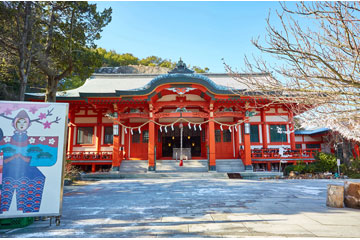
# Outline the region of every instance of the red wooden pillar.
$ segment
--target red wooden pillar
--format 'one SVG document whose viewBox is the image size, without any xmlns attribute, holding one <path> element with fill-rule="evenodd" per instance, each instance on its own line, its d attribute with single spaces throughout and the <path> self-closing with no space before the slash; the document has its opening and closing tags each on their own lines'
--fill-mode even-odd
<svg viewBox="0 0 360 240">
<path fill-rule="evenodd" d="M 356 154 L 355 158 L 356 158 L 360 157 L 359 145 L 355 142 L 354 145 L 354 150 Z"/>
<path fill-rule="evenodd" d="M 215 147 L 215 125 L 214 121 L 213 112 L 210 112 L 210 118 L 208 131 L 209 141 L 209 170 L 212 171 L 216 171 L 216 157 L 215 152 L 216 154 Z"/>
<path fill-rule="evenodd" d="M 261 111 L 261 120 L 262 132 L 262 136 L 263 148 L 268 148 L 267 130 L 265 111 L 263 108 Z"/>
<path fill-rule="evenodd" d="M 119 156 L 119 166 L 121 165 L 123 158 L 124 160 L 125 146 L 125 131 L 124 127 L 120 126 L 119 127 L 119 137 L 120 141 Z"/>
<path fill-rule="evenodd" d="M 267 171 L 271 171 L 271 162 L 268 162 L 267 165 Z"/>
<path fill-rule="evenodd" d="M 148 169 L 149 171 L 153 171 L 157 170 L 155 168 L 155 123 L 151 121 L 150 123 L 149 121 L 149 132 L 148 151 Z M 154 120 L 153 116 L 152 118 L 153 113 L 150 113 L 150 119 Z"/>
<path fill-rule="evenodd" d="M 117 125 L 118 125 L 119 130 L 117 135 L 114 135 L 113 138 L 113 153 L 112 166 L 112 170 L 115 171 L 119 171 L 120 169 L 120 151 L 119 153 L 120 145 L 120 140 L 121 142 L 120 133 L 120 125 L 119 125 L 116 123 L 114 123 L 114 128 L 116 124 Z M 117 121 L 120 122 L 120 117 L 117 117 Z"/>
<path fill-rule="evenodd" d="M 294 127 L 293 117 L 293 113 L 291 110 L 289 113 L 289 117 L 288 122 L 289 122 L 290 138 L 290 142 L 291 148 L 292 150 L 296 150 L 295 136 Z"/>
<path fill-rule="evenodd" d="M 102 127 L 102 111 L 99 111 L 98 114 L 97 118 L 96 133 L 96 150 L 97 152 L 101 151 L 101 143 Z"/>
<path fill-rule="evenodd" d="M 238 133 L 239 129 L 239 125 L 235 125 L 234 129 L 233 130 L 234 130 L 235 142 L 235 158 L 240 158 L 239 153 L 239 131 Z M 236 119 L 235 124 L 237 121 Z M 237 130 L 235 130 L 236 127 Z"/>
<path fill-rule="evenodd" d="M 252 166 L 251 157 L 251 149 L 250 136 L 249 131 L 247 134 L 247 129 L 246 125 L 249 124 L 250 124 L 248 119 L 245 119 L 244 130 L 244 159 L 243 161 L 245 166 L 245 170 L 247 171 L 251 171 L 253 170 Z M 249 127 L 250 129 L 250 126 Z"/>
<path fill-rule="evenodd" d="M 73 151 L 74 135 L 74 128 L 75 112 L 70 110 L 69 113 L 69 129 L 68 146 L 68 151 L 71 152 Z"/>
</svg>

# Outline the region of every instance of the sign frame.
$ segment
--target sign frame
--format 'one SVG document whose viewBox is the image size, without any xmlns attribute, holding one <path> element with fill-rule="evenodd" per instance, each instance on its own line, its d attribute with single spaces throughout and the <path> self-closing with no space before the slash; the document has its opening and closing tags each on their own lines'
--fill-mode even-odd
<svg viewBox="0 0 360 240">
<path fill-rule="evenodd" d="M 68 139 L 68 125 L 69 103 L 37 102 L 0 101 L 0 118 L 6 118 L 10 119 L 10 117 L 5 117 L 5 113 L 1 111 L 1 105 L 17 106 L 17 109 L 13 112 L 25 112 L 29 111 L 29 119 L 30 123 L 27 130 L 31 129 L 31 124 L 44 124 L 44 129 L 49 128 L 50 133 L 51 137 L 41 134 L 35 137 L 32 135 L 27 136 L 29 141 L 28 145 L 30 146 L 31 141 L 45 141 L 40 138 L 47 140 L 50 138 L 58 138 L 57 139 L 55 164 L 51 165 L 44 165 L 36 167 L 45 176 L 40 201 L 39 210 L 36 212 L 22 212 L 17 205 L 19 199 L 13 200 L 18 197 L 16 196 L 18 189 L 13 189 L 12 201 L 8 210 L 4 212 L 0 209 L 0 219 L 30 217 L 56 217 L 56 225 L 60 224 L 60 218 L 62 214 L 65 170 L 66 158 L 66 146 Z M 57 184 L 53 185 L 57 189 L 59 190 L 55 197 L 57 199 L 58 205 L 50 206 L 51 200 L 47 199 L 44 195 L 48 196 L 53 195 L 54 192 L 47 190 L 51 188 L 51 184 L 45 184 L 50 181 Z M 55 108 L 55 111 L 49 114 L 50 122 L 48 121 L 44 122 L 45 115 L 35 120 L 30 120 L 31 116 L 33 117 L 38 115 L 38 112 L 46 110 L 52 112 Z M 31 110 L 26 109 L 26 105 L 30 105 L 34 107 L 34 114 L 30 114 Z M 53 171 L 59 174 L 55 180 L 51 178 Z M 33 148 L 38 148 L 38 153 L 42 145 L 38 144 L 39 145 L 33 145 Z M 2 189 L 0 189 L 0 207 L 3 207 L 1 199 Z M 45 204 L 47 209 L 45 211 L 41 211 L 41 206 Z M 52 124 L 57 125 L 54 131 L 50 130 Z M 59 130 L 61 130 L 59 134 L 51 135 Z M 10 143 L 12 143 L 15 133 L 14 136 L 10 137 Z M 55 117 L 56 114 L 56 121 L 59 118 L 58 122 L 52 121 Z M 4 174 L 1 179 L 4 181 Z M 18 210 L 14 213 L 14 208 Z M 12 126 L 16 129 L 13 122 Z M 57 185 L 60 180 L 60 186 Z M 11 130 L 7 130 L 8 134 Z M 29 154 L 29 147 L 27 150 Z M 5 163 L 5 156 L 4 158 L 4 165 Z M 45 152 L 44 155 L 49 152 Z M 52 166 L 55 169 L 51 169 Z M 33 134 L 34 130 L 31 131 Z"/>
</svg>

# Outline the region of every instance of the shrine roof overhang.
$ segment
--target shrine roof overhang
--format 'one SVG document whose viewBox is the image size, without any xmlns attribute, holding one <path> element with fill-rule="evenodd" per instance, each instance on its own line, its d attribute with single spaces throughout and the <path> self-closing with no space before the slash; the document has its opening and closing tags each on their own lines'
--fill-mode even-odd
<svg viewBox="0 0 360 240">
<path fill-rule="evenodd" d="M 295 135 L 312 135 L 326 133 L 331 130 L 328 128 L 317 128 L 319 129 L 309 130 L 297 130 L 295 131 Z"/>
<path fill-rule="evenodd" d="M 105 74 L 94 74 L 91 78 L 86 81 L 84 85 L 76 89 L 66 91 L 58 92 L 57 97 L 58 100 L 82 100 L 95 97 L 102 98 L 144 96 L 152 94 L 160 86 L 168 84 L 173 85 L 188 85 L 195 84 L 204 86 L 211 95 L 230 95 L 235 96 L 242 92 L 246 95 L 261 95 L 261 93 L 250 93 L 246 92 L 246 86 L 243 86 L 233 78 L 226 74 L 195 74 L 172 73 L 168 74 L 159 75 L 143 74 L 111 74 L 110 76 Z M 26 99 L 44 99 L 44 93 L 40 94 L 26 93 Z M 246 74 L 255 77 L 265 77 L 269 74 L 259 74 Z"/>
</svg>

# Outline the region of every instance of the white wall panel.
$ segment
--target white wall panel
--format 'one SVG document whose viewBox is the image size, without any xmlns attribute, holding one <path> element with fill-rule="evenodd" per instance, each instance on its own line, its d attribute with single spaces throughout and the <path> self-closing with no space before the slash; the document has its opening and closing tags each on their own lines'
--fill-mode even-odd
<svg viewBox="0 0 360 240">
<path fill-rule="evenodd" d="M 249 122 L 260 122 L 261 121 L 261 117 L 259 116 L 253 116 L 249 118 Z"/>
<path fill-rule="evenodd" d="M 84 123 L 97 123 L 97 118 L 95 117 L 78 117 L 76 118 L 75 119 L 75 124 Z"/>
<path fill-rule="evenodd" d="M 304 141 L 307 142 L 311 142 L 322 141 L 322 138 L 320 137 L 316 137 L 304 136 Z"/>
<path fill-rule="evenodd" d="M 266 122 L 287 122 L 288 120 L 288 116 L 266 116 Z"/>
</svg>

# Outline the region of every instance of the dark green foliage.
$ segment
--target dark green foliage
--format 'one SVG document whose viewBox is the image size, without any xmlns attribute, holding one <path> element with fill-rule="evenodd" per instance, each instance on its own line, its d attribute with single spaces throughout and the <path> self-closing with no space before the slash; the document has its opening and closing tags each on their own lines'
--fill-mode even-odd
<svg viewBox="0 0 360 240">
<path fill-rule="evenodd" d="M 291 171 L 296 172 L 300 174 L 309 173 L 321 173 L 328 172 L 337 173 L 337 163 L 336 156 L 332 154 L 322 153 L 324 152 L 319 152 L 314 157 L 316 161 L 310 164 L 306 164 L 298 160 L 297 165 L 291 165 L 287 166 L 284 170 L 284 175 L 288 176 Z M 350 159 L 349 165 L 343 164 L 340 165 L 341 174 L 342 172 L 350 178 L 360 178 L 360 158 L 355 159 Z"/>
<path fill-rule="evenodd" d="M 360 158 L 355 158 L 357 159 L 350 159 L 350 161 L 348 165 L 344 164 L 341 164 L 340 169 L 341 167 L 341 172 L 342 172 L 350 178 L 360 178 Z"/>
<path fill-rule="evenodd" d="M 315 173 L 316 172 L 316 168 L 315 164 L 310 164 L 306 165 L 306 166 L 304 170 L 304 173 Z"/>
<path fill-rule="evenodd" d="M 141 59 L 138 58 L 129 53 L 120 54 L 113 50 L 108 51 L 102 48 L 97 48 L 96 51 L 102 58 L 102 67 L 113 67 L 133 65 L 156 66 L 163 67 L 171 69 L 176 66 L 176 62 L 172 62 L 171 60 L 165 59 L 155 56 L 149 56 L 145 58 Z M 190 67 L 197 73 L 205 73 L 209 71 L 209 68 L 206 67 L 203 69 L 197 66 Z"/>
<path fill-rule="evenodd" d="M 334 155 L 320 152 L 313 156 L 317 160 L 311 164 L 307 164 L 301 161 L 297 161 L 297 165 L 290 165 L 285 168 L 284 173 L 286 175 L 287 175 L 292 171 L 296 172 L 300 174 L 311 173 L 317 173 L 330 172 L 334 173 L 337 172 L 337 161 L 335 156 Z M 360 166 L 360 162 L 359 160 L 359 164 Z"/>
<path fill-rule="evenodd" d="M 90 77 L 97 67 L 98 68 L 102 66 L 102 56 L 94 49 L 86 48 L 84 47 L 81 51 L 79 50 L 75 59 L 76 64 L 74 65 L 74 69 L 71 75 L 59 81 L 58 90 L 68 90 L 72 89 L 77 88 L 84 84 L 85 80 Z"/>
<path fill-rule="evenodd" d="M 287 177 L 291 171 L 296 171 L 294 170 L 295 166 L 296 165 L 289 165 L 285 167 L 284 172 L 284 173 Z"/>
<path fill-rule="evenodd" d="M 334 173 L 337 172 L 337 161 L 335 155 L 331 154 L 323 153 L 324 152 L 320 152 L 313 156 L 316 160 L 314 164 L 315 164 L 316 172 L 330 172 Z"/>
<path fill-rule="evenodd" d="M 12 78 L 13 82 L 20 82 L 20 97 L 24 92 L 24 86 L 33 79 L 41 79 L 40 83 L 35 85 L 46 89 L 46 96 L 45 101 L 56 101 L 56 92 L 60 81 L 65 81 L 75 76 L 82 78 L 86 78 L 92 74 L 95 68 L 99 67 L 101 62 L 99 57 L 95 52 L 90 50 L 96 48 L 95 41 L 100 39 L 100 34 L 102 30 L 111 20 L 111 8 L 98 12 L 95 4 L 84 1 L 80 2 L 71 1 L 33 2 L 15 2 L 7 1 L 5 2 L 0 2 L 0 51 L 5 50 L 12 59 L 1 53 L 0 57 L 7 60 L 6 64 L 10 66 L 18 66 L 22 65 L 22 67 L 15 67 L 17 78 Z"/>
<path fill-rule="evenodd" d="M 301 161 L 297 161 L 297 163 L 294 167 L 294 171 L 300 174 L 301 174 L 305 173 L 306 165 L 305 163 Z"/>
</svg>

